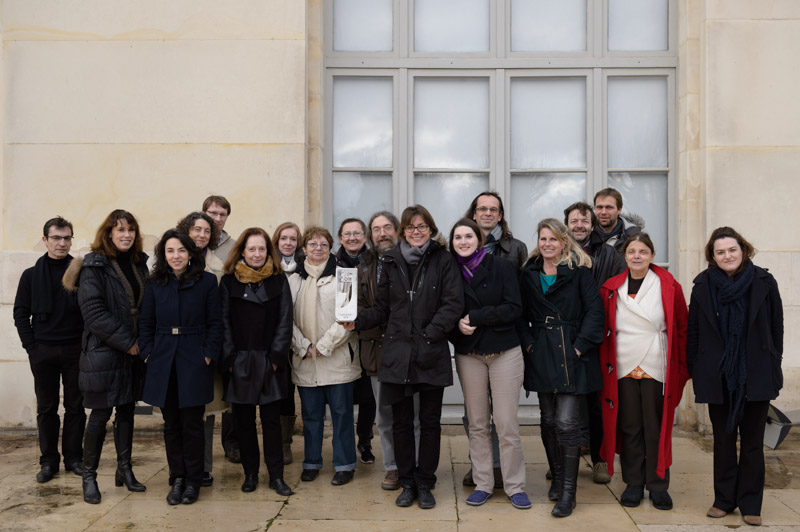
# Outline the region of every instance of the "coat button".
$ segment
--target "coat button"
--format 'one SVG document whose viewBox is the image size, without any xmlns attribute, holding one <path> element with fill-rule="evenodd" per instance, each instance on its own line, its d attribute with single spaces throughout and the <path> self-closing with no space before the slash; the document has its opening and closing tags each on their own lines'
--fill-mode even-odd
<svg viewBox="0 0 800 532">
<path fill-rule="evenodd" d="M 246 292 L 243 296 L 245 299 L 247 297 L 247 293 Z"/>
</svg>

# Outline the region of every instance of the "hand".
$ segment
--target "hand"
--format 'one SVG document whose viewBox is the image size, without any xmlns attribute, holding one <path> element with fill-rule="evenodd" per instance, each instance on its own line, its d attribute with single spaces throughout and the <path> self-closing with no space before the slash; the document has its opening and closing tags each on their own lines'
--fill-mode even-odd
<svg viewBox="0 0 800 532">
<path fill-rule="evenodd" d="M 459 330 L 462 334 L 467 335 L 471 335 L 475 332 L 476 328 L 470 325 L 468 314 L 459 320 L 458 324 Z"/>
<path fill-rule="evenodd" d="M 277 365 L 273 363 L 272 366 L 274 372 L 278 371 L 277 370 Z"/>
<path fill-rule="evenodd" d="M 315 355 L 316 351 L 316 350 L 313 345 L 310 345 L 307 350 L 306 355 L 302 358 L 307 359 L 313 359 Z"/>
<path fill-rule="evenodd" d="M 211 361 L 212 360 L 208 357 L 204 357 L 205 361 L 207 366 L 210 365 Z"/>
<path fill-rule="evenodd" d="M 133 356 L 138 356 L 139 354 L 139 350 L 138 341 L 137 341 L 128 349 L 127 353 Z"/>
<path fill-rule="evenodd" d="M 355 330 L 355 326 L 354 322 L 339 322 L 340 324 L 345 330 L 349 331 L 353 331 Z"/>
<path fill-rule="evenodd" d="M 581 351 L 576 348 L 574 348 L 576 353 L 579 358 L 580 358 L 582 354 Z"/>
</svg>

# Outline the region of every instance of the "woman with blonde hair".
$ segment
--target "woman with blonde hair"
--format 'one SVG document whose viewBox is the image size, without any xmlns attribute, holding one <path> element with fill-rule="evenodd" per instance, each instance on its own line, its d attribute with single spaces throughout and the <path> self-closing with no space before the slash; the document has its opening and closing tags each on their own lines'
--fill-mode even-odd
<svg viewBox="0 0 800 532">
<path fill-rule="evenodd" d="M 520 274 L 523 316 L 518 328 L 525 357 L 525 375 L 523 385 L 526 390 L 538 392 L 541 415 L 541 435 L 553 478 L 549 492 L 549 499 L 557 502 L 551 513 L 558 518 L 571 515 L 576 503 L 576 484 L 580 453 L 580 439 L 579 410 L 580 396 L 600 389 L 602 384 L 596 348 L 603 340 L 603 308 L 598 289 L 590 272 L 591 260 L 569 234 L 566 226 L 556 219 L 548 218 L 539 222 L 537 244 Z"/>
</svg>

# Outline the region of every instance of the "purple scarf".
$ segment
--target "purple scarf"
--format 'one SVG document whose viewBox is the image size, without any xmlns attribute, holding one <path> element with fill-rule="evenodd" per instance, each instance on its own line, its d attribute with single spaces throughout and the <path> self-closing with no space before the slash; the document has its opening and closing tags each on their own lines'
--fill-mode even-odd
<svg viewBox="0 0 800 532">
<path fill-rule="evenodd" d="M 470 284 L 475 271 L 487 253 L 483 247 L 479 247 L 473 254 L 468 257 L 463 257 L 457 254 L 456 253 L 456 258 L 461 268 L 463 276 L 467 283 Z"/>
</svg>

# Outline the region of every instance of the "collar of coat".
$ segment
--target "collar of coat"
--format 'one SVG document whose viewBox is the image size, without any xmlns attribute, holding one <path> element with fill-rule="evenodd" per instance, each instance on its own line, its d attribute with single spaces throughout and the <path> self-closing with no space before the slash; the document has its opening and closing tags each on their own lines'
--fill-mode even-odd
<svg viewBox="0 0 800 532">
<path fill-rule="evenodd" d="M 336 257 L 338 265 L 349 268 L 359 268 L 364 272 L 366 272 L 368 268 L 374 261 L 375 254 L 365 245 L 361 249 L 356 257 L 354 258 L 349 255 L 342 245 L 336 253 Z"/>
<path fill-rule="evenodd" d="M 557 277 L 555 282 L 547 291 L 544 297 L 547 297 L 560 288 L 569 279 L 577 274 L 578 266 L 571 268 L 565 264 L 561 264 L 557 266 Z M 543 272 L 543 258 L 540 256 L 529 259 L 523 268 L 523 273 L 536 276 L 536 281 L 532 285 L 541 292 L 541 285 L 538 279 L 540 273 Z"/>
<path fill-rule="evenodd" d="M 624 272 L 609 279 L 602 285 L 609 290 L 614 291 L 618 290 L 627 279 L 629 270 L 627 268 Z M 674 277 L 665 269 L 654 264 L 650 264 L 650 268 L 659 278 L 663 286 L 666 283 L 670 285 L 675 283 Z"/>
<path fill-rule="evenodd" d="M 110 267 L 110 262 L 108 258 L 102 255 L 91 252 L 77 258 L 77 260 L 72 260 L 62 279 L 62 284 L 67 291 L 72 292 L 76 292 L 78 288 L 78 284 L 81 270 L 84 266 L 89 267 Z M 149 256 L 142 251 L 139 256 L 141 261 L 135 267 L 145 267 Z"/>
<path fill-rule="evenodd" d="M 336 271 L 337 261 L 335 255 L 331 254 L 328 258 L 328 260 L 322 274 L 321 274 L 320 278 L 328 276 L 335 275 Z M 305 268 L 305 263 L 306 257 L 303 257 L 302 261 L 298 263 L 297 268 L 294 272 L 297 274 L 304 280 L 308 278 L 308 274 Z"/>
</svg>

